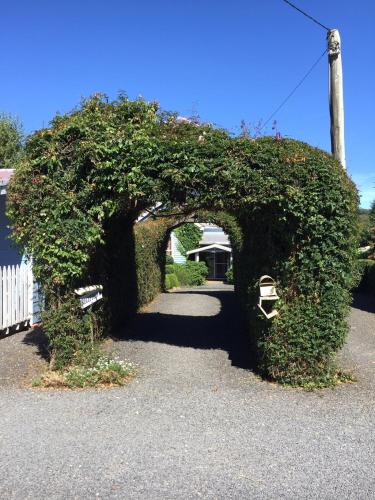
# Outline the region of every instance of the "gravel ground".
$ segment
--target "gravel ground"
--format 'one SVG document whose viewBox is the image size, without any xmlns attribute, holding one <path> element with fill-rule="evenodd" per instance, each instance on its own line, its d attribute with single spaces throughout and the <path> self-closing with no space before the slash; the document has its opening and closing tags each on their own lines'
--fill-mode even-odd
<svg viewBox="0 0 375 500">
<path fill-rule="evenodd" d="M 238 498 L 271 499 L 287 498 L 360 499 L 375 498 L 374 434 L 375 324 L 374 303 L 364 297 L 359 297 L 351 314 L 352 330 L 349 341 L 341 357 L 342 363 L 356 370 L 358 383 L 312 393 L 283 388 L 261 381 L 248 370 L 247 339 L 242 335 L 231 288 L 222 286 L 187 290 L 161 295 L 122 335 L 116 346 L 121 356 L 140 363 L 139 376 L 127 386 L 120 389 L 73 392 L 67 391 L 56 392 L 29 390 L 3 385 L 0 391 L 0 498 L 13 499 L 124 498 L 129 499 L 219 499 Z"/>
<path fill-rule="evenodd" d="M 0 388 L 6 386 L 22 386 L 29 385 L 31 379 L 48 366 L 45 358 L 47 351 L 47 343 L 39 328 L 35 328 L 27 331 L 17 332 L 6 337 L 0 337 Z"/>
</svg>

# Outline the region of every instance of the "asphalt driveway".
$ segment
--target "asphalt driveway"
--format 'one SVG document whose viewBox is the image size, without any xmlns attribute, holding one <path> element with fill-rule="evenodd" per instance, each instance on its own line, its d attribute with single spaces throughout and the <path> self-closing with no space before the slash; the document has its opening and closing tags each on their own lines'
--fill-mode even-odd
<svg viewBox="0 0 375 500">
<path fill-rule="evenodd" d="M 375 498 L 375 375 L 375 325 L 374 302 L 365 297 L 358 297 L 350 317 L 352 329 L 348 344 L 341 356 L 341 363 L 356 370 L 358 383 L 312 393 L 283 388 L 260 380 L 251 372 L 246 339 L 239 324 L 235 300 L 230 287 L 203 287 L 162 295 L 121 334 L 122 338 L 115 343 L 120 356 L 139 363 L 139 376 L 123 389 L 53 392 L 27 389 L 4 383 L 0 389 L 0 498 L 36 499 L 104 498 L 149 499 L 203 498 L 208 499 L 249 498 L 262 499 L 288 498 L 361 499 Z"/>
</svg>

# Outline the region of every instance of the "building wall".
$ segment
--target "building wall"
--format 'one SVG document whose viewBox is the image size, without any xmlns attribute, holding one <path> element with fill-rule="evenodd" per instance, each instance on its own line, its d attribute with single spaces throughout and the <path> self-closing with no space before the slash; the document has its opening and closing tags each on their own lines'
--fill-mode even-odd
<svg viewBox="0 0 375 500">
<path fill-rule="evenodd" d="M 10 223 L 9 219 L 7 218 L 5 213 L 6 197 L 5 195 L 1 195 L 0 198 L 0 266 L 17 265 L 21 264 L 22 260 L 22 256 L 21 254 L 13 242 L 9 239 L 10 229 L 7 227 Z"/>
<path fill-rule="evenodd" d="M 199 246 L 204 246 L 216 243 L 221 245 L 230 246 L 229 238 L 228 237 L 221 228 L 212 224 L 204 223 L 199 223 L 197 224 L 203 232 L 202 237 L 199 243 Z M 167 253 L 171 255 L 176 263 L 186 263 L 186 258 L 179 252 L 178 247 L 178 240 L 173 230 L 171 233 L 170 243 L 168 245 Z"/>
<path fill-rule="evenodd" d="M 178 240 L 174 232 L 175 231 L 172 231 L 171 236 L 171 254 L 173 258 L 175 263 L 183 264 L 186 263 L 186 257 L 181 254 L 178 249 Z"/>
<path fill-rule="evenodd" d="M 32 272 L 32 266 L 30 262 L 26 262 L 22 255 L 11 239 L 9 238 L 10 232 L 9 226 L 10 222 L 5 213 L 6 207 L 6 196 L 5 193 L 0 196 L 0 267 L 7 266 L 14 266 L 23 264 L 28 266 L 29 270 L 29 305 L 30 323 L 33 324 L 40 322 L 41 297 L 39 293 L 39 286 L 34 280 Z"/>
</svg>

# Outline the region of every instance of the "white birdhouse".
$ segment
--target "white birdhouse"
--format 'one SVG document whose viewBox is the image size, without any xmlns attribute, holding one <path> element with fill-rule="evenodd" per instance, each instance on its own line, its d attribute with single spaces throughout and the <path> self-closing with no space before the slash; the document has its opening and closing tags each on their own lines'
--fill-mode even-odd
<svg viewBox="0 0 375 500">
<path fill-rule="evenodd" d="M 273 278 L 267 275 L 263 275 L 259 281 L 260 293 L 258 306 L 264 315 L 269 319 L 277 315 L 279 311 L 272 310 L 268 313 L 263 307 L 263 301 L 275 301 L 279 299 L 279 296 L 277 295 L 275 281 Z"/>
</svg>

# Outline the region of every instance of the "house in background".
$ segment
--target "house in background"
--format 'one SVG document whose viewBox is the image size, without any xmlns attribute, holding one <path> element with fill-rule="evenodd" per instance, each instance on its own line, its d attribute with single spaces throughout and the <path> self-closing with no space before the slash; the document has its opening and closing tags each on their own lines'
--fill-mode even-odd
<svg viewBox="0 0 375 500">
<path fill-rule="evenodd" d="M 9 226 L 10 222 L 6 215 L 6 200 L 7 186 L 13 173 L 13 169 L 0 169 L 0 267 L 16 265 L 21 265 L 22 261 L 22 255 L 9 238 L 10 232 Z"/>
<path fill-rule="evenodd" d="M 188 251 L 186 257 L 181 254 L 178 248 L 178 240 L 176 234 L 172 231 L 167 250 L 167 253 L 172 256 L 175 263 L 185 263 L 187 259 L 195 261 L 204 261 L 207 265 L 209 272 L 207 279 L 212 280 L 223 280 L 232 262 L 232 251 L 228 235 L 219 227 L 213 224 L 207 223 L 195 223 L 202 231 L 202 237 L 197 248 Z"/>
<path fill-rule="evenodd" d="M 172 257 L 174 262 L 179 264 L 183 264 L 186 263 L 186 257 L 180 252 L 179 247 L 179 241 L 174 231 L 172 231 L 169 238 L 167 248 L 167 255 L 173 256 Z"/>
<path fill-rule="evenodd" d="M 7 333 L 13 329 L 18 329 L 28 324 L 34 324 L 40 322 L 40 301 L 38 287 L 33 278 L 31 263 L 26 261 L 22 254 L 9 237 L 10 233 L 9 226 L 10 222 L 6 215 L 6 203 L 7 187 L 10 179 L 14 171 L 13 169 L 0 169 L 0 334 Z"/>
<path fill-rule="evenodd" d="M 179 247 L 179 242 L 175 231 L 172 231 L 167 245 L 166 253 L 172 257 L 175 263 L 184 264 L 187 260 L 196 261 L 204 261 L 207 265 L 209 272 L 207 279 L 212 280 L 226 280 L 226 274 L 232 263 L 232 250 L 228 236 L 220 227 L 210 223 L 186 222 L 196 224 L 202 231 L 202 236 L 197 248 L 188 251 L 186 257 L 181 253 Z M 137 224 L 146 221 L 162 208 L 162 204 L 158 203 L 150 210 L 145 211 L 137 218 Z"/>
</svg>

